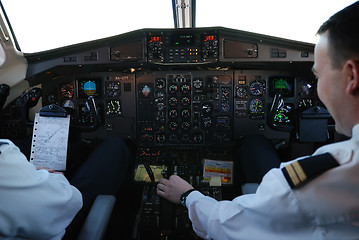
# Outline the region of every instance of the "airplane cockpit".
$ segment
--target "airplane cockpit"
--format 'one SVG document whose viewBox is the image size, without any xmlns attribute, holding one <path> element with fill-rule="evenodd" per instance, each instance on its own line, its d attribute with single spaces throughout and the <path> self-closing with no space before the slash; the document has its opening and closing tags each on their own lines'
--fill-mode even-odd
<svg viewBox="0 0 359 240">
<path fill-rule="evenodd" d="M 46 106 L 57 106 L 65 110 L 70 119 L 67 166 L 68 170 L 75 164 L 69 154 L 77 149 L 71 146 L 75 141 L 90 142 L 111 137 L 121 138 L 129 144 L 134 162 L 133 170 L 128 185 L 124 190 L 125 199 L 116 200 L 120 206 L 114 208 L 108 229 L 108 239 L 115 234 L 120 235 L 116 239 L 199 239 L 193 231 L 185 209 L 165 202 L 156 194 L 156 180 L 174 174 L 181 176 L 202 192 L 219 200 L 234 198 L 233 191 L 240 176 L 233 172 L 233 164 L 238 144 L 244 136 L 252 134 L 264 135 L 272 142 L 284 162 L 301 155 L 310 154 L 320 145 L 341 138 L 334 130 L 334 123 L 330 115 L 318 98 L 316 91 L 316 79 L 312 72 L 315 44 L 225 27 L 196 27 L 196 12 L 201 11 L 194 0 L 172 0 L 174 28 L 142 28 L 112 36 L 33 53 L 22 53 L 15 37 L 17 29 L 10 26 L 11 15 L 6 15 L 6 2 L 2 1 L 0 47 L 1 110 L 0 125 L 1 137 L 19 143 L 33 135 L 34 114 Z M 123 205 L 129 205 L 127 214 Z M 130 18 L 125 25 L 132 25 Z M 119 220 L 122 213 L 126 219 Z M 256 151 L 262 151 L 259 144 Z"/>
</svg>

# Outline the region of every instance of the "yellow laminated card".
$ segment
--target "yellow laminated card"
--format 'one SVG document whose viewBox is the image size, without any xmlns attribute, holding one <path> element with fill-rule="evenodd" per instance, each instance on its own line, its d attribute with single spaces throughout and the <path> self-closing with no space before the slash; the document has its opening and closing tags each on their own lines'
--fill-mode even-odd
<svg viewBox="0 0 359 240">
<path fill-rule="evenodd" d="M 233 162 L 231 161 L 223 161 L 206 159 L 204 161 L 203 175 L 204 181 L 209 182 L 211 181 L 211 178 L 216 177 L 220 177 L 221 179 L 221 183 L 224 184 L 232 184 L 233 178 Z"/>
</svg>

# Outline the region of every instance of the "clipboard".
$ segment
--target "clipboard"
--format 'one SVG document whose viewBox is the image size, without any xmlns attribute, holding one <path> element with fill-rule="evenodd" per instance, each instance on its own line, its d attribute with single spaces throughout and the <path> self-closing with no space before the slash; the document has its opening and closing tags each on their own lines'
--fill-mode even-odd
<svg viewBox="0 0 359 240">
<path fill-rule="evenodd" d="M 35 114 L 31 147 L 30 161 L 37 167 L 45 167 L 59 171 L 65 171 L 66 169 L 67 152 L 70 120 L 70 116 L 66 114 L 66 110 L 54 104 L 41 108 L 40 112 Z"/>
</svg>

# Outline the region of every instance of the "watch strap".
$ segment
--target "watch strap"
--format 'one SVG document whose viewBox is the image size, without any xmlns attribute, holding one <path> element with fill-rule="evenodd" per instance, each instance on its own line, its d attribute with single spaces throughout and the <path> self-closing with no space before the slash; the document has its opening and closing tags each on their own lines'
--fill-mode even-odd
<svg viewBox="0 0 359 240">
<path fill-rule="evenodd" d="M 181 194 L 180 200 L 181 206 L 182 204 L 185 208 L 186 206 L 186 199 L 189 194 L 194 191 L 196 191 L 196 189 L 191 189 Z"/>
</svg>

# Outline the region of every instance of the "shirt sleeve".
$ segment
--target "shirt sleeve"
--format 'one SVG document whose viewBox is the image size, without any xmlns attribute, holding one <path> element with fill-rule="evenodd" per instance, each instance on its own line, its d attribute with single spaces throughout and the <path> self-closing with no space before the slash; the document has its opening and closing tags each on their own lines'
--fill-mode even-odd
<svg viewBox="0 0 359 240">
<path fill-rule="evenodd" d="M 205 196 L 197 191 L 190 194 L 187 199 L 187 205 L 190 218 L 192 222 L 194 231 L 201 237 L 205 239 L 219 239 L 223 240 L 230 239 L 270 239 L 283 240 L 294 235 L 300 237 L 306 236 L 305 232 L 308 220 L 301 212 L 299 208 L 295 197 L 288 184 L 285 180 L 280 169 L 271 169 L 265 176 L 256 193 L 240 196 L 231 201 L 216 201 L 215 199 Z"/>
<path fill-rule="evenodd" d="M 66 228 L 70 223 L 82 206 L 82 195 L 76 188 L 70 185 L 68 181 L 62 174 L 50 173 L 46 170 L 36 170 L 35 166 L 27 161 L 26 157 L 20 152 L 18 148 L 9 141 L 9 143 L 0 147 L 0 193 L 1 197 L 0 202 L 0 235 L 11 236 L 20 236 L 35 239 L 49 239 L 55 236 L 63 236 Z"/>
</svg>

